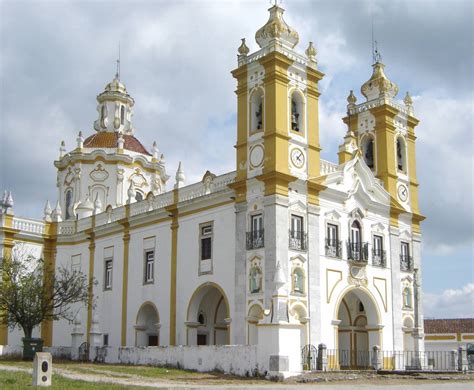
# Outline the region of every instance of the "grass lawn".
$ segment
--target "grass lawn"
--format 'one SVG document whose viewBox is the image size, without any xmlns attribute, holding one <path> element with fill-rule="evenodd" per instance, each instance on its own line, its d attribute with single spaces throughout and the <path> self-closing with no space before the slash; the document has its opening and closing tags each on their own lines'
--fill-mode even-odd
<svg viewBox="0 0 474 390">
<path fill-rule="evenodd" d="M 108 383 L 95 383 L 72 380 L 53 374 L 51 389 L 95 389 L 99 390 L 114 389 L 137 388 L 137 387 L 115 385 Z M 0 370 L 0 389 L 19 389 L 32 388 L 32 375 L 24 372 L 9 372 Z"/>
</svg>

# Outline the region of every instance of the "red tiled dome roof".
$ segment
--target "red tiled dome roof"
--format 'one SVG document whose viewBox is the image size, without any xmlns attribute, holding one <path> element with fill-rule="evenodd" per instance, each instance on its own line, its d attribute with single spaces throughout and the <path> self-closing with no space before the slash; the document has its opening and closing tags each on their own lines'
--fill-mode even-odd
<svg viewBox="0 0 474 390">
<path fill-rule="evenodd" d="M 84 142 L 83 146 L 86 148 L 116 148 L 118 144 L 119 133 L 115 132 L 108 132 L 102 131 L 88 137 Z M 140 141 L 133 136 L 124 134 L 123 136 L 124 140 L 124 149 L 143 154 L 150 156 L 151 155 L 140 142 Z"/>
</svg>

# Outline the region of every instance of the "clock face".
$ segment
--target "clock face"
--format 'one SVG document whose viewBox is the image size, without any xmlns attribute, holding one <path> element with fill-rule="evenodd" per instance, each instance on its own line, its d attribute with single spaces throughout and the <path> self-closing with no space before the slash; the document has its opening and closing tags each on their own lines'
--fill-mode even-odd
<svg viewBox="0 0 474 390">
<path fill-rule="evenodd" d="M 300 149 L 296 148 L 291 151 L 291 161 L 293 165 L 297 168 L 299 168 L 303 167 L 305 161 L 305 157 L 303 152 Z"/>
<path fill-rule="evenodd" d="M 404 202 L 408 199 L 408 190 L 406 186 L 402 184 L 398 186 L 398 196 L 401 201 Z"/>
</svg>

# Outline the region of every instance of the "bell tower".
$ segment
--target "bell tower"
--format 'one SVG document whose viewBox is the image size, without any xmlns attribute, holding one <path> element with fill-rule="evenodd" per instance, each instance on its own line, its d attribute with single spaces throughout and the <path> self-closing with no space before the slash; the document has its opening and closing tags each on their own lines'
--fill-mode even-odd
<svg viewBox="0 0 474 390">
<path fill-rule="evenodd" d="M 275 288 L 277 268 L 280 273 L 278 280 L 282 291 L 290 291 L 293 282 L 290 258 L 296 256 L 289 248 L 289 232 L 292 225 L 291 206 L 296 202 L 293 196 L 302 196 L 312 206 L 318 206 L 318 193 L 323 188 L 312 179 L 320 176 L 319 116 L 318 108 L 319 98 L 318 82 L 325 76 L 318 70 L 314 45 L 310 41 L 304 54 L 297 51 L 299 36 L 296 30 L 289 26 L 283 18 L 284 9 L 275 4 L 269 10 L 269 20 L 254 34 L 259 49 L 252 54 L 244 38 L 238 50 L 238 67 L 231 73 L 237 81 L 237 128 L 236 159 L 236 179 L 232 186 L 235 191 L 236 225 L 236 298 L 236 315 L 233 320 L 234 330 L 234 343 L 250 343 L 247 320 L 249 311 L 259 313 L 254 308 L 257 301 L 263 308 L 271 310 Z M 302 232 L 310 222 L 303 210 L 300 219 L 295 220 L 295 231 Z M 292 321 L 284 303 L 282 311 L 278 313 L 278 318 Z M 255 314 L 256 322 L 263 318 Z"/>
<path fill-rule="evenodd" d="M 339 147 L 339 163 L 342 164 L 351 159 L 355 150 L 359 150 L 365 162 L 378 178 L 382 181 L 385 188 L 390 194 L 392 198 L 391 211 L 391 224 L 398 227 L 398 217 L 401 213 L 410 212 L 412 216 L 412 227 L 414 232 L 420 233 L 420 222 L 425 218 L 419 213 L 418 196 L 418 183 L 416 174 L 415 135 L 415 128 L 419 122 L 413 115 L 413 102 L 408 92 L 402 103 L 395 99 L 398 93 L 398 86 L 387 78 L 384 71 L 385 66 L 378 58 L 373 65 L 373 72 L 369 80 L 362 85 L 361 92 L 367 101 L 359 104 L 352 90 L 348 96 L 347 115 L 343 120 L 348 128 L 343 144 Z"/>
</svg>

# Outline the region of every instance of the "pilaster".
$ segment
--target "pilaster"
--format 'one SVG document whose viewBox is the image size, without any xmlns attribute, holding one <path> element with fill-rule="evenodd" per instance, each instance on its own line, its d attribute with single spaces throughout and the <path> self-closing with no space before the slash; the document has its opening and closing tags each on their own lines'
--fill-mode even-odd
<svg viewBox="0 0 474 390">
<path fill-rule="evenodd" d="M 308 205 L 308 291 L 308 301 L 310 322 L 309 325 L 310 332 L 308 344 L 317 345 L 322 339 L 322 301 L 321 280 L 321 266 L 319 248 L 320 250 L 320 238 L 322 238 L 320 228 L 320 214 L 319 207 Z"/>
</svg>

